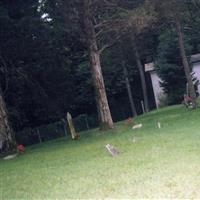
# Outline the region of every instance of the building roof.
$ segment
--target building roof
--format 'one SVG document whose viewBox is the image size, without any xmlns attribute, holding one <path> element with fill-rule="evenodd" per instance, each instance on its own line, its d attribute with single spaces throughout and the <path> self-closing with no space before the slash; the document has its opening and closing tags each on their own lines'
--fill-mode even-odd
<svg viewBox="0 0 200 200">
<path fill-rule="evenodd" d="M 200 62 L 200 53 L 192 55 L 191 56 L 190 61 L 191 63 L 195 63 Z M 152 62 L 150 63 L 145 64 L 145 72 L 155 71 L 153 70 L 155 70 L 154 63 Z"/>
<path fill-rule="evenodd" d="M 145 72 L 154 71 L 155 69 L 153 61 L 152 63 L 149 63 L 145 64 Z"/>
<path fill-rule="evenodd" d="M 200 62 L 200 52 L 199 54 L 195 54 L 191 56 L 190 61 L 192 63 Z"/>
</svg>

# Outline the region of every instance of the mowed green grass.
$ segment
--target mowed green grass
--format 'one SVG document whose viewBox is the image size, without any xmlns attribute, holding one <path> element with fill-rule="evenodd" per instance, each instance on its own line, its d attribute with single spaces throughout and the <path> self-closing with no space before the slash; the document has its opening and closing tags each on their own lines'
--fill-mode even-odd
<svg viewBox="0 0 200 200">
<path fill-rule="evenodd" d="M 63 199 L 82 198 L 86 199 L 91 198 L 187 198 L 200 199 L 200 109 L 192 110 L 187 110 L 182 106 L 173 106 L 146 114 L 135 119 L 135 123 L 142 123 L 143 127 L 138 130 L 132 130 L 131 126 L 124 125 L 124 121 L 116 124 L 116 129 L 108 132 L 100 132 L 97 130 L 92 130 L 81 134 L 81 139 L 78 141 L 71 141 L 70 138 L 66 139 L 61 139 L 30 147 L 27 148 L 25 154 L 10 161 L 0 160 L 0 183 L 1 199 Z M 112 144 L 121 152 L 117 157 L 111 157 L 105 149 L 105 145 L 109 143 Z M 161 129 L 155 128 L 158 120 L 161 124 Z M 135 137 L 137 142 L 132 142 Z"/>
</svg>

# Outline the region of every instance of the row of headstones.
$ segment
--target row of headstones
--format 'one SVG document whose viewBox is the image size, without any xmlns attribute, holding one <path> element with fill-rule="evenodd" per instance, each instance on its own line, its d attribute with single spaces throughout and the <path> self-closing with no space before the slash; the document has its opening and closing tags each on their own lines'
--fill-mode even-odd
<svg viewBox="0 0 200 200">
<path fill-rule="evenodd" d="M 119 150 L 114 147 L 110 144 L 107 144 L 106 147 L 107 150 L 110 154 L 111 155 L 114 157 L 118 155 L 120 152 Z M 139 129 L 143 127 L 143 125 L 141 124 L 137 124 L 132 127 L 133 131 L 135 129 Z M 161 124 L 158 120 L 157 124 L 156 124 L 158 129 L 161 129 Z M 138 139 L 137 137 L 134 137 L 132 141 L 133 142 L 135 143 Z M 132 122 L 132 120 L 128 119 L 128 123 Z"/>
<path fill-rule="evenodd" d="M 69 130 L 72 138 L 74 140 L 79 139 L 80 135 L 76 133 L 73 123 L 72 117 L 70 113 L 68 111 L 67 116 L 67 121 L 69 126 Z M 108 151 L 113 157 L 119 154 L 120 153 L 119 150 L 118 150 L 110 144 L 108 144 L 107 143 L 106 148 Z M 138 129 L 142 128 L 142 124 L 138 124 L 134 126 L 133 125 L 132 129 Z M 157 126 L 160 130 L 161 126 L 160 122 L 157 122 Z M 135 142 L 135 139 L 132 141 Z"/>
</svg>

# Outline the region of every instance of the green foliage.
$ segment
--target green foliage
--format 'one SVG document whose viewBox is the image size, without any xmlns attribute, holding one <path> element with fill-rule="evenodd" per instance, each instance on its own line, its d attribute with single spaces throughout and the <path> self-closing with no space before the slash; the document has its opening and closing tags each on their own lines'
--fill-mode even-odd
<svg viewBox="0 0 200 200">
<path fill-rule="evenodd" d="M 162 81 L 161 85 L 163 88 L 168 97 L 168 103 L 171 104 L 179 103 L 181 102 L 183 98 L 183 94 L 185 93 L 186 89 L 186 80 L 181 62 L 180 55 L 177 43 L 177 39 L 176 34 L 173 30 L 166 30 L 160 35 L 159 40 L 159 45 L 158 47 L 157 54 L 156 69 Z M 187 44 L 187 49 L 188 51 L 189 47 Z"/>
<path fill-rule="evenodd" d="M 164 91 L 167 95 L 168 99 L 168 103 L 171 104 L 179 103 L 181 102 L 183 98 L 183 94 L 185 93 L 186 89 L 186 81 L 183 73 L 183 69 L 181 69 L 181 67 L 176 65 L 170 64 L 159 63 L 157 66 L 158 73 L 163 82 L 161 82 L 161 86 L 164 88 Z"/>
<path fill-rule="evenodd" d="M 76 36 L 65 33 L 55 21 L 47 23 L 41 19 L 42 13 L 37 12 L 38 6 L 38 2 L 28 2 L 20 4 L 20 1 L 17 1 L 12 4 L 2 3 L 0 7 L 2 11 L 0 17 L 0 40 L 1 44 L 0 51 L 1 56 L 0 61 L 0 83 L 4 94 L 12 124 L 15 130 L 19 130 L 25 127 L 33 127 L 59 120 L 69 110 L 74 110 L 78 109 L 74 100 L 76 96 L 74 87 L 75 82 L 73 77 L 74 71 L 73 67 L 80 63 L 81 52 L 84 52 L 84 48 L 80 40 L 75 40 Z M 20 6 L 24 6 L 22 10 Z"/>
</svg>

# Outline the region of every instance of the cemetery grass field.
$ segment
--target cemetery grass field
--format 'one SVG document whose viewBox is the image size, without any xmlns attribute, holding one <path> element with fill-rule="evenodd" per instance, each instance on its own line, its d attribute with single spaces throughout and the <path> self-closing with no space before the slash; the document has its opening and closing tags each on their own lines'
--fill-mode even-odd
<svg viewBox="0 0 200 200">
<path fill-rule="evenodd" d="M 81 133 L 81 139 L 78 141 L 73 141 L 69 138 L 64 138 L 48 142 L 41 145 L 36 145 L 26 148 L 26 152 L 22 155 L 12 160 L 7 161 L 0 159 L 0 199 L 4 200 L 11 199 L 63 199 L 82 198 L 86 199 L 91 198 L 181 198 L 200 199 L 200 108 L 193 110 L 188 110 L 182 106 L 172 106 L 139 117 L 135 119 L 135 123 L 143 123 L 143 128 L 136 130 L 132 130 L 131 125 L 124 122 L 117 123 L 115 130 L 104 132 L 93 130 Z M 109 143 L 115 146 L 121 153 L 114 158 L 110 156 L 104 146 Z M 156 121 L 161 122 L 161 130 L 156 127 Z"/>
</svg>

